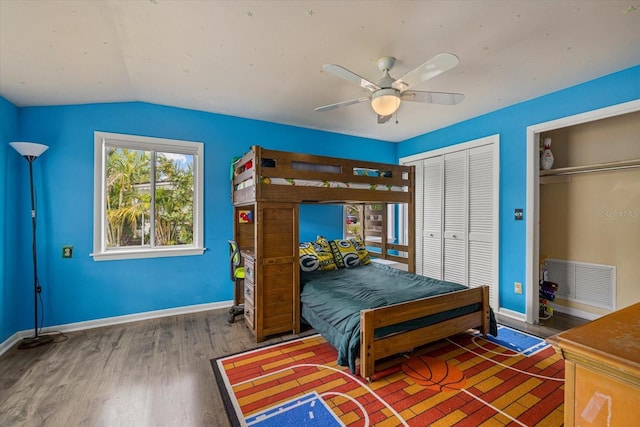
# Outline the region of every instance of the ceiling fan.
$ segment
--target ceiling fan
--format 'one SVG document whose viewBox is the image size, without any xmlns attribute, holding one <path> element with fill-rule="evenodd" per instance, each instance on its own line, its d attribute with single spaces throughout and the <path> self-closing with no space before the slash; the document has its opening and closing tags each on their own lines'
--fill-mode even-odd
<svg viewBox="0 0 640 427">
<path fill-rule="evenodd" d="M 378 123 L 386 123 L 400 106 L 401 101 L 406 101 L 450 105 L 458 104 L 465 99 L 464 94 L 456 93 L 421 91 L 409 90 L 413 87 L 455 67 L 459 62 L 458 56 L 450 53 L 440 53 L 398 79 L 391 77 L 389 73 L 395 64 L 396 58 L 392 57 L 383 57 L 377 60 L 378 68 L 383 71 L 383 75 L 376 84 L 339 65 L 331 64 L 324 64 L 323 69 L 341 78 L 355 83 L 371 92 L 368 96 L 327 105 L 315 108 L 315 111 L 327 111 L 359 103 L 370 101 L 373 109 L 378 114 Z"/>
</svg>

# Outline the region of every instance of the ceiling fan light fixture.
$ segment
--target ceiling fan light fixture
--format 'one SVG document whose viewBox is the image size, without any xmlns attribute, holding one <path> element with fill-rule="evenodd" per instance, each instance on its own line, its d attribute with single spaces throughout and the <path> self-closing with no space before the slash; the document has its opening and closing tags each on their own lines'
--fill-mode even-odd
<svg viewBox="0 0 640 427">
<path fill-rule="evenodd" d="M 399 91 L 392 88 L 384 88 L 376 91 L 372 94 L 371 103 L 372 108 L 379 116 L 387 116 L 396 112 L 400 105 Z"/>
</svg>

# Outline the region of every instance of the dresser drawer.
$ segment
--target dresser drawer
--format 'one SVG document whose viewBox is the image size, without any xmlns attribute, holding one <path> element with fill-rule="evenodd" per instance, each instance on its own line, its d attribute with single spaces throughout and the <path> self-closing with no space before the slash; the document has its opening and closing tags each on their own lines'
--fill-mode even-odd
<svg viewBox="0 0 640 427">
<path fill-rule="evenodd" d="M 244 301 L 247 302 L 253 306 L 255 306 L 254 291 L 254 287 L 253 283 L 250 282 L 245 280 L 244 285 Z"/>
<path fill-rule="evenodd" d="M 255 320 L 255 313 L 253 305 L 245 300 L 244 307 L 244 311 L 245 321 L 248 327 L 252 330 L 254 330 Z"/>
<path fill-rule="evenodd" d="M 255 272 L 253 259 L 246 257 L 245 256 L 244 261 L 245 279 L 244 277 L 245 282 L 249 282 L 249 283 L 253 284 L 255 279 Z"/>
</svg>

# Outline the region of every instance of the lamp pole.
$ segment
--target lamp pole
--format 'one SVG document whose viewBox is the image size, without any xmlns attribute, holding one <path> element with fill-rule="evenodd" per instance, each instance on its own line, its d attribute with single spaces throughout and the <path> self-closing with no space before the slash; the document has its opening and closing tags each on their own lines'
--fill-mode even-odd
<svg viewBox="0 0 640 427">
<path fill-rule="evenodd" d="M 9 144 L 24 157 L 28 161 L 29 165 L 30 199 L 31 203 L 32 245 L 33 279 L 34 301 L 34 336 L 23 339 L 18 346 L 19 349 L 27 349 L 43 345 L 53 341 L 53 337 L 49 335 L 38 335 L 38 297 L 42 290 L 39 282 L 37 268 L 36 222 L 37 223 L 33 174 L 33 161 L 49 147 L 41 144 L 22 142 L 14 142 Z"/>
<path fill-rule="evenodd" d="M 34 289 L 34 338 L 39 339 L 38 330 L 38 313 L 37 302 L 38 296 L 41 292 L 41 288 L 39 284 L 37 269 L 37 255 L 36 232 L 36 215 L 33 176 L 33 162 L 36 157 L 32 156 L 26 156 L 29 165 L 30 191 L 32 226 L 32 251 L 33 267 Z"/>
</svg>

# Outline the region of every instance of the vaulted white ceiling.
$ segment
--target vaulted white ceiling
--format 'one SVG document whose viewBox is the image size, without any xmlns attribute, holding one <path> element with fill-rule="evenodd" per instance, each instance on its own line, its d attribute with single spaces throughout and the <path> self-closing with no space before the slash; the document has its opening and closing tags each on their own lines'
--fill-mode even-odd
<svg viewBox="0 0 640 427">
<path fill-rule="evenodd" d="M 0 94 L 19 107 L 127 101 L 141 101 L 386 140 L 399 141 L 610 73 L 640 64 L 640 0 L 560 1 L 462 1 L 238 1 L 120 0 L 62 1 L 0 0 Z M 315 112 L 315 107 L 369 95 L 367 90 L 322 70 L 323 64 L 336 63 L 374 82 L 381 76 L 375 61 L 383 55 L 398 58 L 392 74 L 396 79 L 440 52 L 452 52 L 460 58 L 459 66 L 418 86 L 416 90 L 460 92 L 467 96 L 461 104 L 452 106 L 403 102 L 394 118 L 381 126 L 368 102 L 325 112 Z"/>
</svg>

